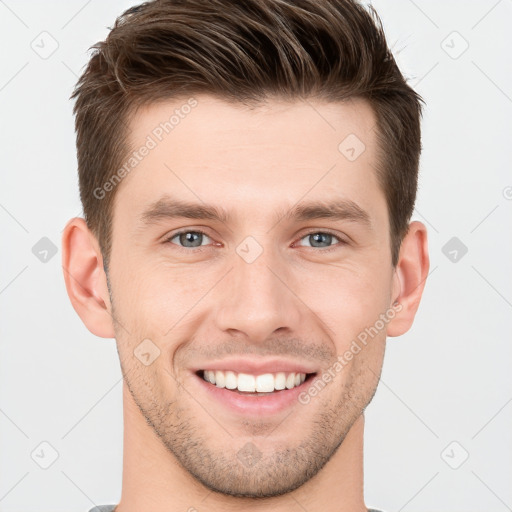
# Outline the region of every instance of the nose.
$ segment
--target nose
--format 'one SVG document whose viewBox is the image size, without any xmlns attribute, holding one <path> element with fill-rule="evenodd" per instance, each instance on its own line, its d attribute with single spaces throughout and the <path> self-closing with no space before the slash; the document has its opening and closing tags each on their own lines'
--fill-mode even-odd
<svg viewBox="0 0 512 512">
<path fill-rule="evenodd" d="M 221 330 L 230 334 L 242 335 L 254 343 L 262 342 L 276 331 L 297 331 L 301 317 L 299 309 L 303 306 L 294 289 L 294 281 L 284 263 L 280 262 L 268 251 L 264 251 L 256 260 L 249 263 L 237 255 L 233 259 L 233 268 L 226 277 L 223 284 L 216 317 L 217 327 Z"/>
</svg>

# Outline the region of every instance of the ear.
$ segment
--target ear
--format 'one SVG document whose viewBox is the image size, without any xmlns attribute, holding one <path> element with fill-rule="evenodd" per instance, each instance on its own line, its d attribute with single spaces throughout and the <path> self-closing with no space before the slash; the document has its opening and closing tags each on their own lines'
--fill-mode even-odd
<svg viewBox="0 0 512 512">
<path fill-rule="evenodd" d="M 62 235 L 62 264 L 67 293 L 75 310 L 89 331 L 98 336 L 106 338 L 114 338 L 115 336 L 106 276 L 103 266 L 103 260 L 100 248 L 95 236 L 89 229 L 84 219 L 80 218 L 73 218 L 67 224 Z"/>
<path fill-rule="evenodd" d="M 408 331 L 411 327 L 421 299 L 430 265 L 428 252 L 427 233 L 425 225 L 418 221 L 414 221 L 409 224 L 409 229 L 402 242 L 398 261 L 393 278 L 393 293 L 392 297 L 393 303 L 398 300 L 400 310 L 395 306 L 397 314 L 388 324 L 387 332 L 388 336 L 399 336 Z"/>
</svg>

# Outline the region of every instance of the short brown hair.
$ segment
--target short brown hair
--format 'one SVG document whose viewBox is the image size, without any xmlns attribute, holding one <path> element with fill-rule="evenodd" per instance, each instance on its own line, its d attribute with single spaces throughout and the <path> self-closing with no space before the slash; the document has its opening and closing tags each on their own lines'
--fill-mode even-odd
<svg viewBox="0 0 512 512">
<path fill-rule="evenodd" d="M 405 81 L 387 45 L 381 20 L 371 6 L 368 11 L 354 0 L 170 0 L 154 0 L 129 8 L 117 19 L 106 40 L 91 46 L 94 51 L 71 96 L 77 100 L 74 106 L 80 193 L 86 222 L 99 241 L 106 270 L 111 250 L 111 219 L 115 188 L 99 200 L 94 192 L 119 168 L 129 152 L 127 127 L 131 114 L 139 107 L 153 102 L 202 93 L 210 94 L 229 101 L 255 104 L 273 96 L 290 99 L 313 98 L 335 102 L 358 97 L 368 101 L 376 114 L 379 151 L 377 176 L 386 198 L 390 221 L 391 250 L 393 266 L 397 264 L 401 242 L 407 231 L 416 198 L 420 150 L 420 119 L 423 100 Z"/>
</svg>

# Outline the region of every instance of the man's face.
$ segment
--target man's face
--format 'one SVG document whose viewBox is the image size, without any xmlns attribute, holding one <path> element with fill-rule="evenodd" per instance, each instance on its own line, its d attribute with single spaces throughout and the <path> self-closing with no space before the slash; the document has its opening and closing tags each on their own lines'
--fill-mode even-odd
<svg viewBox="0 0 512 512">
<path fill-rule="evenodd" d="M 192 475 L 212 490 L 236 496 L 275 496 L 293 490 L 312 478 L 331 458 L 374 394 L 381 368 L 385 344 L 385 329 L 380 329 L 342 369 L 333 370 L 335 361 L 350 348 L 352 342 L 390 308 L 395 294 L 385 196 L 377 183 L 375 117 L 366 102 L 352 101 L 342 104 L 312 102 L 285 103 L 270 99 L 266 106 L 252 110 L 206 96 L 197 96 L 197 105 L 167 134 L 156 129 L 187 100 L 156 104 L 139 111 L 131 120 L 131 141 L 134 151 L 147 143 L 149 137 L 158 142 L 118 187 L 113 214 L 113 239 L 109 276 L 118 350 L 125 379 L 134 400 L 170 454 Z M 232 371 L 254 375 L 284 372 L 286 377 L 296 369 L 309 375 L 299 389 L 284 389 L 265 396 L 243 395 L 203 380 L 201 369 Z M 221 220 L 202 215 L 197 218 L 170 215 L 178 202 L 214 207 L 229 217 Z M 295 215 L 297 206 L 340 203 L 345 213 L 339 216 Z M 307 392 L 329 367 L 336 376 L 307 402 L 298 399 L 298 391 Z"/>
</svg>

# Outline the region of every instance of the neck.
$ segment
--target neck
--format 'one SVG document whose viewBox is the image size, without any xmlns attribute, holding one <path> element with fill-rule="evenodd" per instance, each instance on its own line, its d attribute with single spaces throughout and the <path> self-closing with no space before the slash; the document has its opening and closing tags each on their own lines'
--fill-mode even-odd
<svg viewBox="0 0 512 512">
<path fill-rule="evenodd" d="M 123 385 L 124 427 L 124 445 L 122 497 L 114 512 L 139 512 L 146 509 L 155 512 L 194 512 L 205 510 L 212 512 L 261 512 L 271 510 L 275 512 L 288 512 L 292 509 L 302 509 L 311 512 L 366 512 L 363 496 L 363 445 L 364 415 L 358 418 L 333 456 L 318 474 L 294 491 L 278 497 L 263 499 L 238 498 L 213 492 L 205 487 L 188 473 L 168 450 L 142 416 L 125 384 Z"/>
</svg>

